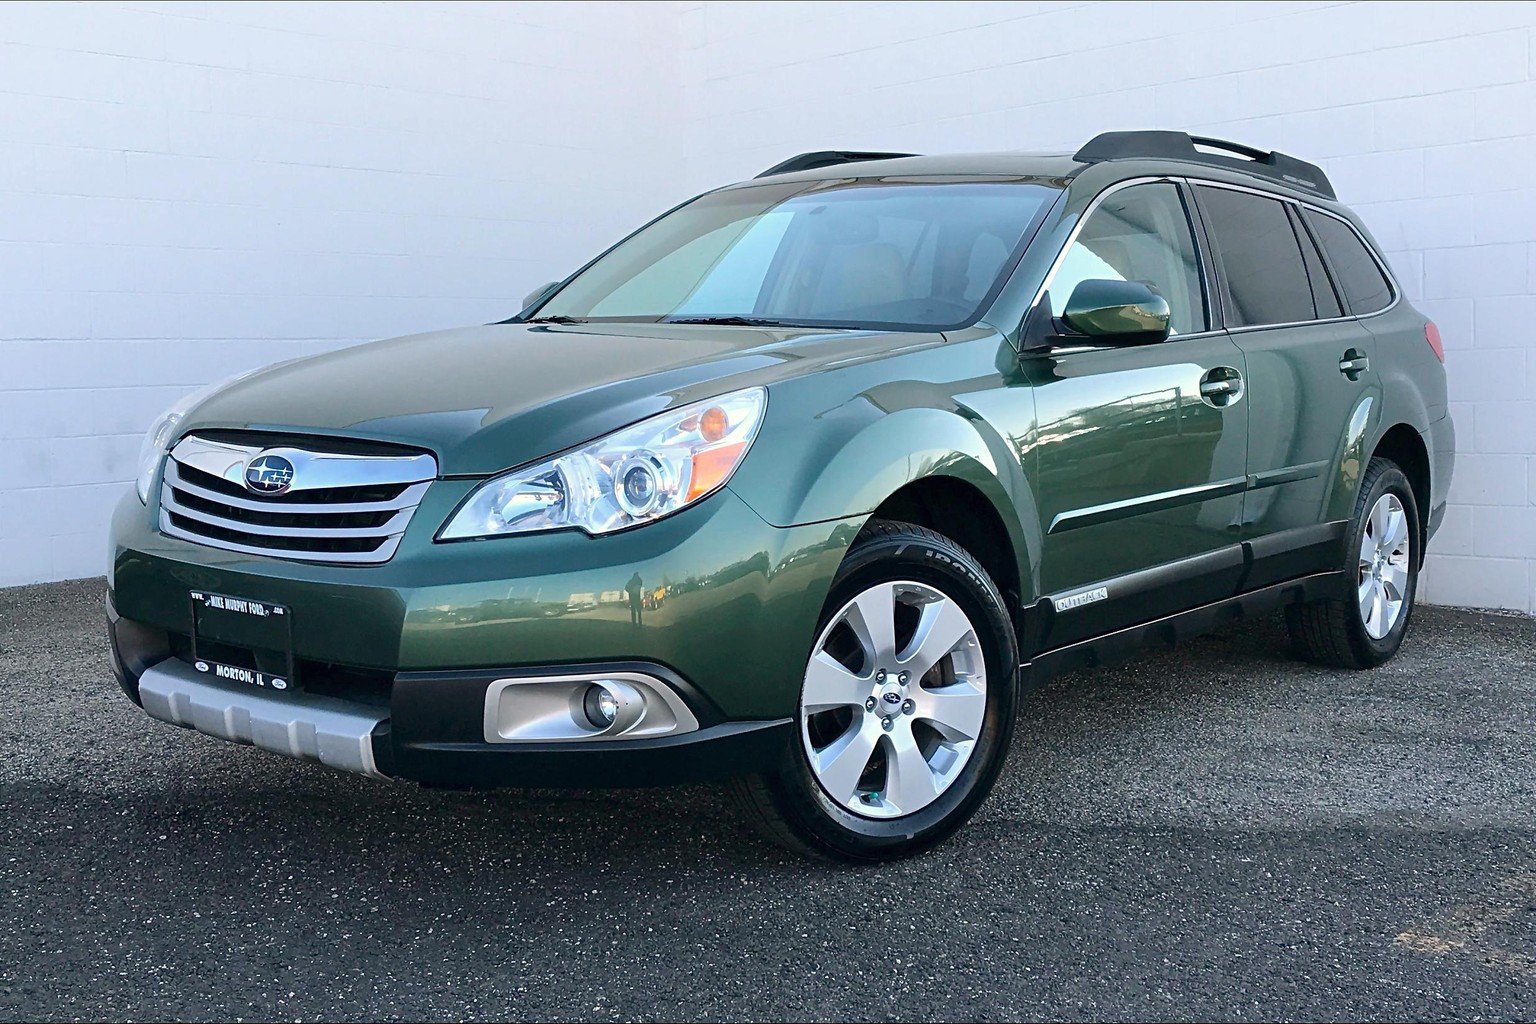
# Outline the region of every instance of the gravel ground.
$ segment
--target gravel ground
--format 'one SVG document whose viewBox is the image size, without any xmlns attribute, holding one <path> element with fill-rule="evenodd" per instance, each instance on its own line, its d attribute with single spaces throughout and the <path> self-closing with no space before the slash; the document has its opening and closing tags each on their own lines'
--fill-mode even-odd
<svg viewBox="0 0 1536 1024">
<path fill-rule="evenodd" d="M 151 722 L 123 698 L 109 677 L 97 581 L 0 590 L 0 1018 L 563 1018 L 567 1019 L 1536 1018 L 1536 624 L 1530 619 L 1425 607 L 1399 659 L 1373 673 L 1333 673 L 1288 661 L 1276 622 L 1250 624 L 1110 670 L 1068 676 L 1041 690 L 1024 709 L 1010 765 L 981 814 L 951 843 L 922 859 L 854 870 L 800 862 L 756 842 L 722 794 L 707 788 L 607 793 L 445 793 L 345 776 Z"/>
</svg>

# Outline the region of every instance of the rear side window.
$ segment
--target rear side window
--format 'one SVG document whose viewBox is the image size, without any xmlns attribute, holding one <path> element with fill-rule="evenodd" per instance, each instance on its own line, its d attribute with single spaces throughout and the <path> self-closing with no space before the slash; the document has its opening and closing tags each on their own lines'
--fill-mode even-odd
<svg viewBox="0 0 1536 1024">
<path fill-rule="evenodd" d="M 1199 186 L 1200 204 L 1208 223 L 1219 263 L 1228 327 L 1294 323 L 1314 320 L 1317 314 L 1300 246 L 1283 201 L 1229 189 Z"/>
<path fill-rule="evenodd" d="M 1331 265 L 1340 288 L 1353 314 L 1362 315 L 1380 311 L 1390 304 L 1392 296 L 1391 285 L 1361 239 L 1349 225 L 1334 217 L 1311 210 L 1304 210 L 1304 216 L 1323 248 Z"/>
<path fill-rule="evenodd" d="M 1312 236 L 1297 220 L 1299 215 L 1296 208 L 1291 207 L 1292 222 L 1301 246 L 1307 272 L 1312 288 L 1314 305 L 1319 319 L 1337 318 L 1343 314 L 1343 310 Z"/>
</svg>

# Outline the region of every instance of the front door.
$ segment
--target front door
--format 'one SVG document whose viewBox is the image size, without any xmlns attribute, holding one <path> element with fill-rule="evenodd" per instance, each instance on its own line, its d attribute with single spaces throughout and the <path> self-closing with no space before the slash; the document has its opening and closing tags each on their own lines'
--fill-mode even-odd
<svg viewBox="0 0 1536 1024">
<path fill-rule="evenodd" d="M 1065 346 L 1023 357 L 1023 370 L 1035 390 L 1037 423 L 1031 457 L 1042 532 L 1041 587 L 1053 606 L 1044 645 L 1052 647 L 1232 595 L 1244 566 L 1240 546 L 1247 436 L 1247 405 L 1242 401 L 1243 353 L 1226 334 L 1210 329 L 1205 288 L 1182 189 L 1171 181 L 1132 184 L 1109 192 L 1091 211 L 1047 286 L 1058 310 L 1078 282 L 1095 278 L 1145 282 L 1170 303 L 1172 333 L 1165 343 L 1130 347 Z"/>
</svg>

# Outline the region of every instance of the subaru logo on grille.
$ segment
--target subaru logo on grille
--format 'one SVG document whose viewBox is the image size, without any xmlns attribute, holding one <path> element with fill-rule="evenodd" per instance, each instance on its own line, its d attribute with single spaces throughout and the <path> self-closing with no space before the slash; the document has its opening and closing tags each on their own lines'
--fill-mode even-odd
<svg viewBox="0 0 1536 1024">
<path fill-rule="evenodd" d="M 245 487 L 254 492 L 267 495 L 278 495 L 290 490 L 294 475 L 294 466 L 289 460 L 276 454 L 263 453 L 248 461 L 244 474 Z"/>
</svg>

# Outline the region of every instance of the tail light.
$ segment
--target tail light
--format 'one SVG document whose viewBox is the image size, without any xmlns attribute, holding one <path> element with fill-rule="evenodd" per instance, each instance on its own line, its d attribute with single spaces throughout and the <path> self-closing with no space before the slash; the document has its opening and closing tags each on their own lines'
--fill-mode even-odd
<svg viewBox="0 0 1536 1024">
<path fill-rule="evenodd" d="M 1429 346 L 1439 361 L 1443 364 L 1445 360 L 1444 347 L 1440 333 L 1436 325 L 1432 321 L 1425 324 L 1425 336 Z"/>
</svg>

